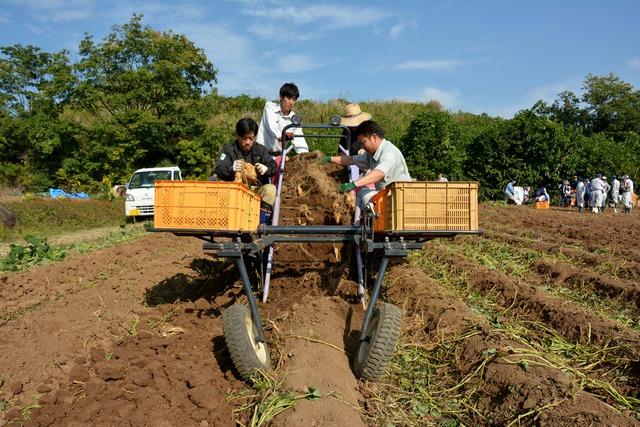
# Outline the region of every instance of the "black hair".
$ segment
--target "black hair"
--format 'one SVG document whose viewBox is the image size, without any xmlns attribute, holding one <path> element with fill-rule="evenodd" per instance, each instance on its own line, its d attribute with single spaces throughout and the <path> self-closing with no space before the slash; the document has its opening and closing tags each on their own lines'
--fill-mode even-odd
<svg viewBox="0 0 640 427">
<path fill-rule="evenodd" d="M 384 138 L 384 132 L 378 123 L 372 120 L 367 120 L 359 124 L 354 134 L 358 136 L 370 137 L 374 134 L 378 135 L 380 138 Z"/>
<path fill-rule="evenodd" d="M 281 98 L 284 97 L 298 99 L 300 95 L 298 87 L 293 83 L 289 83 L 284 83 L 280 89 L 279 94 Z"/>
<path fill-rule="evenodd" d="M 255 136 L 258 132 L 258 124 L 251 118 L 247 117 L 239 120 L 236 124 L 236 136 L 242 137 L 250 133 L 251 133 Z"/>
</svg>

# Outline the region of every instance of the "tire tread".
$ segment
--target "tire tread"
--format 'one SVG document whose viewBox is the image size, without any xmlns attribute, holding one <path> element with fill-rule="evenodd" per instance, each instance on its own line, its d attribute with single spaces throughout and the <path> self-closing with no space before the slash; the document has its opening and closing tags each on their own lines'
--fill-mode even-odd
<svg viewBox="0 0 640 427">
<path fill-rule="evenodd" d="M 357 361 L 357 354 L 354 360 L 354 369 L 357 375 L 361 378 L 372 381 L 376 381 L 382 377 L 387 369 L 393 356 L 400 332 L 402 319 L 402 314 L 400 309 L 394 305 L 387 303 L 381 303 L 374 313 L 374 317 L 378 316 L 378 325 L 374 340 L 370 344 L 368 353 L 364 357 L 361 364 Z"/>
<path fill-rule="evenodd" d="M 259 370 L 267 370 L 271 369 L 271 365 L 270 358 L 267 358 L 267 362 L 263 365 L 255 354 L 246 330 L 245 321 L 246 316 L 250 316 L 248 308 L 242 304 L 236 303 L 224 310 L 223 315 L 223 330 L 225 341 L 231 357 L 233 364 L 242 378 L 248 382 Z"/>
</svg>

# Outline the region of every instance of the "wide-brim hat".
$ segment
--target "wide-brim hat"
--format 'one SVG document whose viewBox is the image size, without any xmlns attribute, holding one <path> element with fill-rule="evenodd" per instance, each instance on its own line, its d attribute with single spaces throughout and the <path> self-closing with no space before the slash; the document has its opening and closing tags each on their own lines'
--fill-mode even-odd
<svg viewBox="0 0 640 427">
<path fill-rule="evenodd" d="M 361 111 L 359 104 L 347 104 L 344 109 L 344 113 L 341 117 L 341 121 L 340 124 L 350 127 L 355 127 L 363 122 L 372 118 L 371 114 Z"/>
</svg>

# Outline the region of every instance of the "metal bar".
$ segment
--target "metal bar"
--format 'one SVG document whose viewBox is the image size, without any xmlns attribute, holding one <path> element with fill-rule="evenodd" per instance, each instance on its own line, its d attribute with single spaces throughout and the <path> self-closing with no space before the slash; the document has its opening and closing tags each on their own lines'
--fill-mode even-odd
<svg viewBox="0 0 640 427">
<path fill-rule="evenodd" d="M 278 178 L 277 191 L 272 214 L 272 225 L 277 225 L 279 221 L 279 217 L 281 200 L 282 183 L 284 178 L 286 158 L 287 154 L 293 149 L 293 145 L 291 145 L 281 152 L 280 172 Z M 266 303 L 268 297 L 270 285 L 270 279 L 273 267 L 273 256 L 274 250 L 273 245 L 270 244 L 267 259 L 267 264 L 265 270 L 262 302 Z M 285 135 L 285 131 L 287 127 L 283 131 L 283 135 Z"/>
<path fill-rule="evenodd" d="M 312 124 L 302 124 L 298 125 L 290 124 L 286 126 L 283 130 L 283 132 L 291 128 L 314 129 L 348 129 L 348 127 L 340 124 L 339 125 L 323 124 L 316 124 L 310 123 Z"/>
<path fill-rule="evenodd" d="M 391 231 L 377 232 L 374 234 L 393 237 L 420 238 L 452 237 L 458 235 L 479 235 L 483 234 L 483 230 L 408 230 L 402 231 Z"/>
<path fill-rule="evenodd" d="M 360 340 L 365 341 L 371 338 L 366 335 L 366 332 L 372 317 L 379 294 L 383 280 L 385 272 L 389 264 L 390 258 L 385 255 L 382 259 L 377 276 L 375 282 L 371 297 L 368 304 L 363 323 Z"/>
<path fill-rule="evenodd" d="M 293 138 L 297 138 L 295 137 L 302 138 L 324 138 L 326 139 L 331 138 L 346 139 L 347 137 L 346 135 L 342 135 L 342 134 L 338 135 L 320 134 L 306 134 L 302 135 L 294 135 Z"/>
<path fill-rule="evenodd" d="M 237 230 L 229 231 L 231 230 L 201 229 L 192 229 L 170 228 L 151 228 L 145 231 L 152 232 L 167 232 L 182 236 L 188 236 L 197 237 L 201 236 L 224 237 L 230 237 L 235 238 L 244 235 L 248 235 L 251 233 L 247 231 Z"/>
<path fill-rule="evenodd" d="M 355 235 L 361 233 L 361 227 L 357 226 L 338 226 L 324 225 L 302 226 L 288 226 L 266 225 L 262 224 L 258 230 L 259 234 L 267 235 L 278 234 L 316 234 L 320 235 L 329 234 Z"/>
<path fill-rule="evenodd" d="M 274 242 L 302 243 L 351 243 L 356 240 L 351 236 L 334 236 L 312 237 L 274 236 Z"/>
<path fill-rule="evenodd" d="M 355 252 L 358 286 L 358 295 L 363 306 L 365 306 L 365 295 L 364 276 L 362 254 L 360 246 L 360 240 L 356 239 L 354 247 Z M 349 168 L 350 181 L 355 182 L 359 177 L 359 168 L 355 165 L 350 165 Z M 353 225 L 360 226 L 361 214 L 360 207 L 356 204 L 354 214 Z M 349 150 L 345 149 L 343 146 L 339 145 L 339 149 L 344 155 L 348 156 L 350 155 Z M 349 131 L 347 141 L 350 141 L 350 129 Z"/>
<path fill-rule="evenodd" d="M 248 300 L 253 321 L 257 331 L 257 336 L 255 337 L 258 342 L 265 342 L 263 331 L 263 325 L 260 318 L 255 297 L 251 288 L 251 285 L 242 254 L 242 253 L 235 259 L 242 279 L 244 290 Z"/>
</svg>

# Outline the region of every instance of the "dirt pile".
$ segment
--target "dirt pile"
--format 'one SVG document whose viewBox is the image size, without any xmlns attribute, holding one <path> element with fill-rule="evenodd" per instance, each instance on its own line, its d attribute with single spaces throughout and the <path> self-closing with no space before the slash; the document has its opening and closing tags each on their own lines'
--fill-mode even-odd
<svg viewBox="0 0 640 427">
<path fill-rule="evenodd" d="M 285 179 L 283 184 L 280 220 L 280 225 L 350 225 L 353 218 L 353 210 L 355 201 L 349 193 L 341 194 L 337 191 L 340 184 L 345 181 L 346 174 L 343 167 L 329 163 L 321 165 L 319 162 L 323 155 L 318 151 L 290 157 L 285 164 L 286 168 Z"/>
<path fill-rule="evenodd" d="M 286 170 L 282 189 L 279 225 L 293 225 L 297 226 L 314 225 L 351 225 L 355 203 L 350 193 L 342 194 L 338 192 L 339 184 L 344 181 L 346 175 L 343 167 L 332 164 L 320 164 L 322 153 L 314 152 L 289 157 L 285 164 Z M 340 274 L 348 275 L 348 268 L 351 258 L 350 248 L 340 243 L 289 243 L 275 245 L 275 263 L 276 275 L 283 270 L 292 275 L 293 270 L 300 272 L 321 272 L 323 268 L 341 269 Z"/>
</svg>

